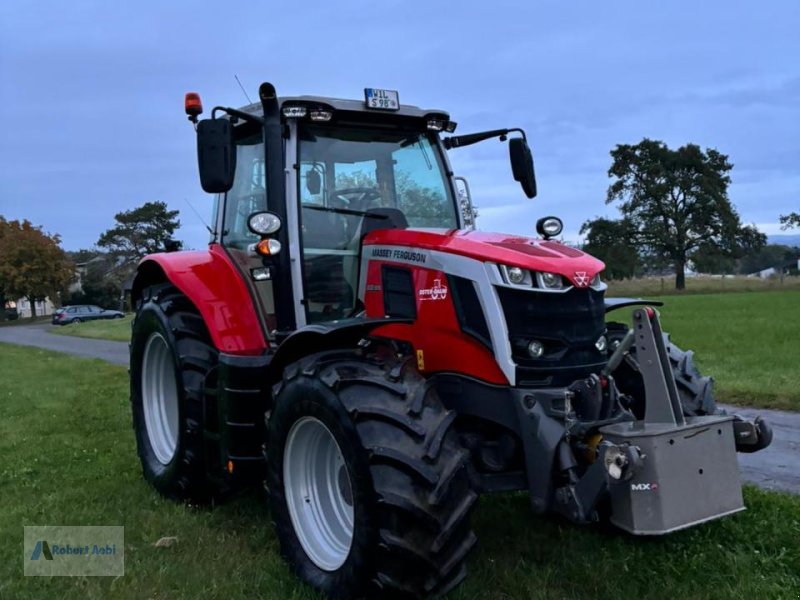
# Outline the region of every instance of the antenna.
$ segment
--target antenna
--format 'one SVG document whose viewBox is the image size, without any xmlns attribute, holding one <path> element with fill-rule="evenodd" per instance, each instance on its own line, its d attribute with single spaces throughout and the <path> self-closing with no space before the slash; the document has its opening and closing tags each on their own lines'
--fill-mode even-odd
<svg viewBox="0 0 800 600">
<path fill-rule="evenodd" d="M 216 238 L 217 234 L 205 221 L 203 218 L 195 208 L 189 201 L 186 197 L 184 200 L 197 217 L 213 237 Z"/>
<path fill-rule="evenodd" d="M 238 77 L 238 75 L 234 74 L 234 76 L 241 89 L 247 100 L 249 104 L 253 104 L 247 93 L 244 87 Z"/>
</svg>

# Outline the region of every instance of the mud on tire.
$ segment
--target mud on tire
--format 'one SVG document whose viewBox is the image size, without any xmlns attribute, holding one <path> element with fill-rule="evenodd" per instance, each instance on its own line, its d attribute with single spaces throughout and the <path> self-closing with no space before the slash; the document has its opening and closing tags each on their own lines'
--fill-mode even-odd
<svg viewBox="0 0 800 600">
<path fill-rule="evenodd" d="M 415 597 L 445 594 L 466 576 L 465 558 L 477 540 L 468 522 L 478 496 L 470 484 L 468 453 L 460 445 L 452 425 L 456 414 L 444 408 L 435 392 L 408 362 L 390 357 L 384 360 L 363 357 L 355 352 L 343 351 L 313 355 L 286 368 L 268 424 L 267 463 L 271 511 L 283 554 L 296 574 L 333 598 L 384 597 Z M 327 571 L 310 559 L 295 530 L 288 505 L 284 464 L 289 433 L 296 422 L 310 417 L 321 422 L 336 441 L 349 477 L 354 519 L 349 551 L 337 569 Z"/>
<path fill-rule="evenodd" d="M 145 478 L 164 496 L 172 499 L 202 503 L 210 499 L 212 490 L 207 480 L 203 451 L 203 398 L 206 376 L 216 364 L 218 354 L 212 343 L 201 316 L 188 299 L 176 288 L 170 284 L 162 284 L 144 289 L 132 327 L 132 336 L 130 349 L 131 401 L 137 448 Z M 144 364 L 148 343 L 152 340 L 152 351 L 160 351 L 162 357 L 163 381 L 167 382 L 165 404 L 173 402 L 177 405 L 177 429 L 173 453 L 164 449 L 163 444 L 154 443 L 148 428 L 145 405 L 157 387 L 143 382 L 143 376 L 151 380 L 162 376 L 153 373 L 154 363 L 147 368 Z"/>
</svg>

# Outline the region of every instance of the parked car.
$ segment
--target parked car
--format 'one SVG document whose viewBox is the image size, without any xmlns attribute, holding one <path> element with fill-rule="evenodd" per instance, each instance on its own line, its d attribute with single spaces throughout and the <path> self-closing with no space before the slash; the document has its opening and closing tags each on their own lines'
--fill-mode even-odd
<svg viewBox="0 0 800 600">
<path fill-rule="evenodd" d="M 15 308 L 6 308 L 5 311 L 5 319 L 11 321 L 11 320 L 15 320 L 19 318 L 19 314 L 17 309 Z"/>
<path fill-rule="evenodd" d="M 106 319 L 123 318 L 125 314 L 120 311 L 107 309 L 92 305 L 77 305 L 73 306 L 67 306 L 57 309 L 52 316 L 52 324 L 63 325 L 69 323 L 78 323 L 86 321 L 101 319 Z"/>
</svg>

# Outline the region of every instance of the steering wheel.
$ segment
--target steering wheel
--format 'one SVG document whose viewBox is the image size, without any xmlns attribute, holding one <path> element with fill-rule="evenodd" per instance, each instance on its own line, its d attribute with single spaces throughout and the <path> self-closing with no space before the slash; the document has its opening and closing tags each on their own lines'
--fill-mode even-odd
<svg viewBox="0 0 800 600">
<path fill-rule="evenodd" d="M 369 187 L 354 187 L 352 188 L 345 188 L 333 190 L 332 195 L 343 201 L 347 208 L 358 210 L 365 210 L 371 201 L 382 198 L 379 188 Z M 350 196 L 357 196 L 351 199 Z"/>
</svg>

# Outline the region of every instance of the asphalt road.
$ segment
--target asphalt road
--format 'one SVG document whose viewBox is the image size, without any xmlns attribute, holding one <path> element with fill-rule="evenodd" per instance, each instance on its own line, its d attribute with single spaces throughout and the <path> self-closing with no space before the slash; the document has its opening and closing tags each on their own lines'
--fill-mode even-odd
<svg viewBox="0 0 800 600">
<path fill-rule="evenodd" d="M 5 342 L 63 352 L 87 358 L 98 358 L 114 364 L 128 365 L 128 343 L 104 340 L 99 340 L 52 334 L 49 330 L 55 326 L 45 323 L 33 325 L 20 325 L 0 327 L 0 342 Z"/>
<path fill-rule="evenodd" d="M 800 413 L 726 406 L 727 412 L 750 418 L 761 415 L 771 423 L 774 433 L 773 442 L 769 448 L 756 453 L 738 455 L 742 478 L 763 488 L 779 490 L 800 494 Z M 37 325 L 0 327 L 0 341 L 64 352 L 84 357 L 101 359 L 115 364 L 128 365 L 128 343 L 56 335 L 49 332 L 52 326 L 48 324 Z"/>
</svg>

